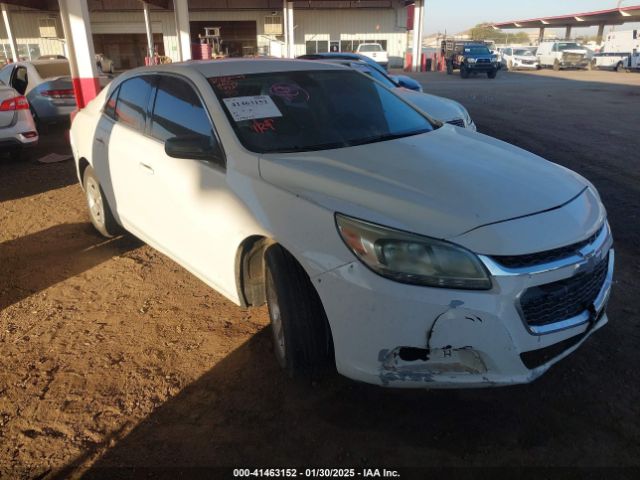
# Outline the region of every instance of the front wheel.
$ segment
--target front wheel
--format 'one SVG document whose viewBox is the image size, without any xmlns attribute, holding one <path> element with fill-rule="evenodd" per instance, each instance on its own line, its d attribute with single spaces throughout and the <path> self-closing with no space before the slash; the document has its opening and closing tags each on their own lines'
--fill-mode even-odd
<svg viewBox="0 0 640 480">
<path fill-rule="evenodd" d="M 469 77 L 469 72 L 466 66 L 465 65 L 461 65 L 460 68 L 460 74 L 461 78 L 465 79 Z"/>
<path fill-rule="evenodd" d="M 553 70 L 555 71 L 559 71 L 561 66 L 559 61 L 557 58 L 555 61 L 554 59 Z"/>
<path fill-rule="evenodd" d="M 335 368 L 331 331 L 321 301 L 306 272 L 290 253 L 276 243 L 265 251 L 265 287 L 276 360 L 291 378 L 313 379 Z"/>
<path fill-rule="evenodd" d="M 497 75 L 497 70 L 492 70 L 487 72 L 487 77 L 490 79 L 495 79 Z"/>
<path fill-rule="evenodd" d="M 105 197 L 103 191 L 92 167 L 87 165 L 83 175 L 83 184 L 91 222 L 98 232 L 107 238 L 111 238 L 120 233 L 121 228 L 116 221 Z"/>
<path fill-rule="evenodd" d="M 448 75 L 454 74 L 453 73 L 453 68 L 452 61 L 451 63 L 450 61 L 446 63 L 446 71 Z"/>
<path fill-rule="evenodd" d="M 614 70 L 617 72 L 621 72 L 623 70 L 623 66 L 622 62 L 618 62 L 615 67 Z"/>
</svg>

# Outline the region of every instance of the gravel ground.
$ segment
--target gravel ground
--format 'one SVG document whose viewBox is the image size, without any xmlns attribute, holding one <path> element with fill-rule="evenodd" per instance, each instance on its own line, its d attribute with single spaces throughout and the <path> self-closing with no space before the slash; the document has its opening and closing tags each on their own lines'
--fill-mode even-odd
<svg viewBox="0 0 640 480">
<path fill-rule="evenodd" d="M 438 73 L 416 74 L 428 92 L 454 98 L 467 106 L 481 132 L 509 141 L 584 174 L 598 187 L 609 212 L 617 253 L 616 284 L 609 308 L 610 323 L 575 353 L 533 384 L 499 389 L 463 391 L 394 391 L 363 385 L 338 377 L 312 385 L 293 383 L 280 373 L 272 356 L 265 309 L 241 309 L 231 304 L 167 258 L 128 235 L 105 242 L 90 226 L 71 161 L 42 165 L 34 160 L 47 152 L 67 153 L 64 131 L 53 129 L 27 161 L 0 160 L 0 478 L 116 477 L 129 474 L 191 476 L 194 467 L 229 466 L 582 466 L 640 466 L 639 287 L 640 142 L 639 127 L 640 75 L 603 72 L 545 72 L 501 73 L 495 81 L 480 77 L 464 80 Z"/>
</svg>

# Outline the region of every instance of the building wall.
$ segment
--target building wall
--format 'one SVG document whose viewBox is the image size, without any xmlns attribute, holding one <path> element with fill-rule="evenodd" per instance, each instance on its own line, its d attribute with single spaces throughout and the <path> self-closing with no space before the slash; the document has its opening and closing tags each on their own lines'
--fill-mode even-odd
<svg viewBox="0 0 640 480">
<path fill-rule="evenodd" d="M 386 40 L 392 66 L 400 66 L 407 46 L 406 19 L 406 10 L 399 1 L 380 0 L 382 1 L 370 3 L 368 8 L 346 8 L 351 2 L 327 2 L 326 8 L 294 8 L 295 38 L 295 55 L 306 54 L 305 42 L 309 40 Z M 56 39 L 44 39 L 39 36 L 38 21 L 39 17 L 59 16 L 56 12 L 12 11 L 12 19 L 14 32 L 18 44 L 37 44 L 41 55 L 52 54 L 64 54 L 64 41 Z M 196 7 L 205 7 L 206 2 L 191 1 L 197 9 L 190 11 L 190 21 L 217 21 L 251 20 L 256 21 L 258 47 L 267 49 L 273 38 L 264 35 L 265 17 L 275 13 L 282 16 L 281 9 L 241 10 L 202 10 Z M 92 29 L 94 33 L 144 33 L 144 22 L 142 7 L 137 10 L 129 10 L 109 12 L 99 11 L 91 11 Z M 178 48 L 173 11 L 153 9 L 151 15 L 153 32 L 162 34 L 166 55 L 176 61 L 178 57 Z M 4 28 L 0 21 L 0 43 L 7 43 Z M 59 30 L 62 37 L 61 26 Z M 334 8 L 338 5 L 342 8 Z"/>
</svg>

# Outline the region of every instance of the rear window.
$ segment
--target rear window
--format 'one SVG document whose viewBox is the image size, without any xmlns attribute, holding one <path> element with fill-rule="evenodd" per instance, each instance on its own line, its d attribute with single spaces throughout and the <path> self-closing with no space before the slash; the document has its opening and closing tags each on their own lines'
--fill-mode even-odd
<svg viewBox="0 0 640 480">
<path fill-rule="evenodd" d="M 68 62 L 60 61 L 62 62 L 57 62 L 38 64 L 32 64 L 38 73 L 41 78 L 45 78 L 65 76 L 71 76 L 69 64 Z"/>
<path fill-rule="evenodd" d="M 362 44 L 361 46 L 360 44 L 358 51 L 363 52 L 379 52 L 383 51 L 382 46 L 378 44 Z"/>
<path fill-rule="evenodd" d="M 428 132 L 434 129 L 433 125 L 421 114 L 384 87 L 365 76 L 352 70 L 283 72 L 208 78 L 240 142 L 249 150 L 260 153 L 293 152 L 332 149 L 377 142 Z"/>
</svg>

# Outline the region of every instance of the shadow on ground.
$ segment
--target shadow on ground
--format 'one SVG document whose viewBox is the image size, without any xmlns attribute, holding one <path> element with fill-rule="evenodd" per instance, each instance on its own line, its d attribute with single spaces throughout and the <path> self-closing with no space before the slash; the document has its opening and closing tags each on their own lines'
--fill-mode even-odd
<svg viewBox="0 0 640 480">
<path fill-rule="evenodd" d="M 81 273 L 116 256 L 139 247 L 143 244 L 130 234 L 106 240 L 95 231 L 90 223 L 68 223 L 54 226 L 38 232 L 0 243 L 0 263 L 2 270 L 0 289 L 0 310 L 5 308 L 33 294 Z"/>
</svg>

